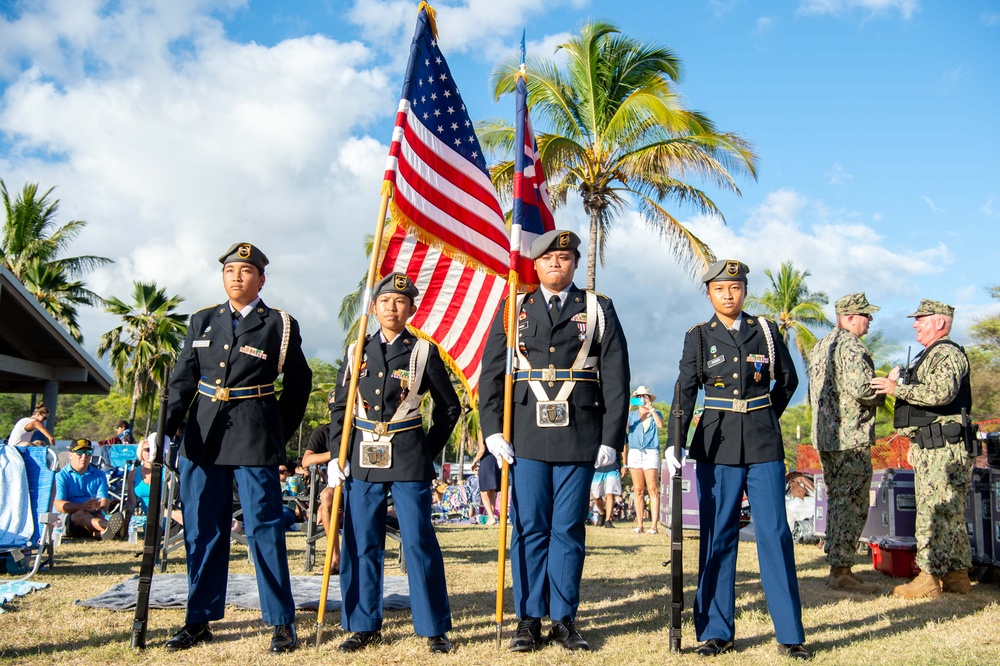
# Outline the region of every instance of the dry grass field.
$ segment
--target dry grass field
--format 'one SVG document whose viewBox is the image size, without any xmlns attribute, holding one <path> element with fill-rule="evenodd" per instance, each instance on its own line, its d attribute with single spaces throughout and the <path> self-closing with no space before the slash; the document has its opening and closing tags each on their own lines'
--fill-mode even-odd
<svg viewBox="0 0 1000 666">
<path fill-rule="evenodd" d="M 224 620 L 214 623 L 215 641 L 182 653 L 168 653 L 160 646 L 183 621 L 182 610 L 151 610 L 148 649 L 142 653 L 129 648 L 132 614 L 79 607 L 72 602 L 94 596 L 139 571 L 134 545 L 73 540 L 60 547 L 55 572 L 42 571 L 35 579 L 51 586 L 10 602 L 0 620 L 0 662 L 12 664 L 208 664 L 411 664 L 431 662 L 424 641 L 412 635 L 409 612 L 388 611 L 383 632 L 389 644 L 353 655 L 340 655 L 335 647 L 345 634 L 339 629 L 339 612 L 327 613 L 323 646 L 314 647 L 316 613 L 303 611 L 298 615 L 299 651 L 274 657 L 268 651 L 270 632 L 261 624 L 259 613 L 230 609 Z M 555 646 L 532 654 L 512 654 L 494 646 L 496 528 L 445 524 L 437 529 L 445 557 L 454 626 L 454 652 L 432 660 L 442 664 L 597 664 L 621 665 L 703 663 L 691 650 L 696 644 L 690 611 L 696 579 L 697 540 L 691 532 L 685 542 L 685 610 L 682 654 L 676 655 L 668 651 L 669 570 L 661 565 L 668 552 L 667 535 L 635 535 L 623 524 L 612 530 L 588 526 L 588 550 L 578 624 L 594 651 L 570 654 Z M 821 550 L 814 546 L 795 547 L 808 645 L 817 664 L 995 664 L 1000 662 L 1000 588 L 995 583 L 976 585 L 969 596 L 946 595 L 935 601 L 907 602 L 887 596 L 898 581 L 864 566 L 855 567 L 863 578 L 879 585 L 879 593 L 865 600 L 826 589 L 826 568 Z M 737 651 L 717 659 L 718 664 L 772 664 L 783 661 L 776 654 L 772 630 L 760 586 L 754 544 L 743 543 L 739 563 L 737 614 Z M 288 538 L 292 575 L 304 575 L 304 535 L 292 532 Z M 244 547 L 234 545 L 230 571 L 250 573 Z M 514 624 L 508 587 L 505 643 Z M 388 575 L 398 575 L 393 545 L 388 546 Z M 170 561 L 169 573 L 184 572 L 182 556 Z"/>
</svg>

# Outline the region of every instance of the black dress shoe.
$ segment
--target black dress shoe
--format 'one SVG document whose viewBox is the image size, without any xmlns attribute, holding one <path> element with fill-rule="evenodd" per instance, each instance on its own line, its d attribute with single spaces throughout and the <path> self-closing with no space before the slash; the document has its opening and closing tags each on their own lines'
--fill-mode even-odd
<svg viewBox="0 0 1000 666">
<path fill-rule="evenodd" d="M 190 648 L 202 642 L 207 642 L 213 639 L 208 623 L 189 623 L 184 625 L 181 629 L 170 638 L 165 645 L 165 649 L 169 651 L 181 650 Z"/>
<path fill-rule="evenodd" d="M 382 643 L 382 636 L 380 631 L 373 631 L 369 632 L 355 632 L 346 640 L 339 645 L 339 650 L 343 652 L 355 652 L 373 645 L 377 645 Z"/>
<path fill-rule="evenodd" d="M 709 639 L 700 645 L 696 650 L 696 654 L 702 657 L 714 657 L 728 652 L 733 649 L 734 643 L 731 641 L 725 641 L 721 639 Z"/>
<path fill-rule="evenodd" d="M 794 659 L 807 660 L 811 658 L 810 653 L 806 650 L 802 644 L 782 644 L 778 643 L 778 652 L 780 655 L 789 657 Z"/>
<path fill-rule="evenodd" d="M 526 617 L 519 621 L 517 629 L 508 646 L 509 650 L 515 652 L 525 652 L 535 650 L 542 646 L 541 637 L 541 622 L 540 618 Z"/>
<path fill-rule="evenodd" d="M 294 624 L 289 624 L 285 625 L 276 625 L 273 630 L 270 651 L 276 653 L 281 653 L 293 651 L 297 646 L 297 638 Z"/>
<path fill-rule="evenodd" d="M 573 621 L 567 619 L 561 622 L 553 622 L 548 638 L 550 643 L 554 642 L 559 644 L 564 648 L 571 651 L 582 650 L 589 650 L 590 646 L 577 630 Z"/>
<path fill-rule="evenodd" d="M 605 522 L 604 527 L 607 528 L 615 528 L 615 526 L 613 522 L 609 520 Z"/>
<path fill-rule="evenodd" d="M 452 645 L 447 635 L 443 634 L 428 638 L 427 641 L 429 648 L 432 653 L 440 653 L 442 654 L 450 652 Z"/>
</svg>

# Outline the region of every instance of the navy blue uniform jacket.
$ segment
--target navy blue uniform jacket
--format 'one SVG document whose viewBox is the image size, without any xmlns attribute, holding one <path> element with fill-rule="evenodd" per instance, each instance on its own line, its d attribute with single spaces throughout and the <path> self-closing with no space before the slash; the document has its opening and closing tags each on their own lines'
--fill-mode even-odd
<svg viewBox="0 0 1000 666">
<path fill-rule="evenodd" d="M 372 483 L 399 481 L 432 481 L 435 477 L 433 461 L 443 450 L 461 414 L 461 405 L 437 347 L 431 343 L 419 392 L 430 391 L 433 402 L 430 427 L 425 434 L 422 427 L 395 433 L 392 439 L 392 466 L 386 469 L 362 468 L 359 463 L 361 431 L 353 429 L 349 456 L 352 476 Z M 411 355 L 418 338 L 408 330 L 403 330 L 387 349 L 388 359 L 383 355 L 379 333 L 367 337 L 357 389 L 366 405 L 367 419 L 377 421 L 390 421 L 403 399 L 401 378 L 392 374 L 408 370 Z M 331 411 L 330 448 L 333 457 L 338 455 L 344 421 L 349 382 L 349 362 L 346 355 L 336 384 L 334 405 Z"/>
<path fill-rule="evenodd" d="M 301 422 L 311 390 L 311 371 L 302 352 L 298 323 L 292 319 L 283 375 L 283 388 L 280 398 L 274 396 L 215 402 L 197 391 L 199 379 L 213 386 L 236 388 L 273 383 L 278 376 L 278 363 L 283 330 L 282 314 L 260 302 L 240 323 L 234 335 L 230 305 L 226 303 L 202 310 L 191 316 L 184 345 L 170 378 L 166 432 L 174 433 L 186 416 L 187 420 L 180 453 L 196 464 L 240 465 L 251 466 L 276 465 L 285 462 L 285 443 Z"/>
<path fill-rule="evenodd" d="M 706 409 L 697 424 L 688 454 L 692 459 L 715 464 L 736 465 L 784 460 L 784 453 L 779 418 L 788 404 L 798 384 L 798 378 L 788 350 L 773 322 L 744 313 L 740 329 L 734 338 L 717 316 L 690 329 L 686 334 L 680 366 L 681 404 L 682 409 L 681 432 L 688 433 L 699 388 L 697 374 L 699 331 L 701 340 L 706 397 L 747 400 L 770 393 L 771 407 L 743 413 Z M 761 325 L 770 326 L 776 357 L 761 364 L 759 380 L 754 378 L 756 367 L 750 356 L 768 357 L 767 343 Z M 774 363 L 775 383 L 770 390 L 770 363 Z M 669 446 L 673 445 L 673 427 L 669 427 Z"/>
<path fill-rule="evenodd" d="M 621 452 L 625 443 L 630 380 L 628 354 L 625 337 L 610 298 L 598 295 L 598 305 L 604 310 L 605 330 L 601 342 L 596 331 L 589 355 L 599 357 L 600 382 L 577 382 L 569 398 L 570 420 L 569 426 L 538 428 L 535 421 L 536 398 L 527 381 L 514 382 L 512 446 L 516 457 L 555 463 L 570 462 L 594 462 L 600 445 L 607 445 Z M 546 303 L 540 290 L 525 295 L 516 324 L 519 328 L 521 349 L 533 369 L 553 368 L 569 370 L 581 346 L 582 320 L 586 311 L 586 292 L 572 285 L 555 325 L 551 323 Z M 503 391 L 507 342 L 504 326 L 505 299 L 492 323 L 483 357 L 480 384 L 480 419 L 484 437 L 503 431 Z M 562 383 L 541 383 L 550 399 L 555 397 Z"/>
</svg>

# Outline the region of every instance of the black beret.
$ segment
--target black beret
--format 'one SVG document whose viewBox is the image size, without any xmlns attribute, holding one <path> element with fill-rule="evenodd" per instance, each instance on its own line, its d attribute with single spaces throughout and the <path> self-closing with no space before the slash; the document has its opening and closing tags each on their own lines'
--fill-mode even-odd
<svg viewBox="0 0 1000 666">
<path fill-rule="evenodd" d="M 386 276 L 376 284 L 373 291 L 372 300 L 376 300 L 381 294 L 388 293 L 396 293 L 408 296 L 414 301 L 419 294 L 419 291 L 413 282 L 405 273 L 395 272 Z"/>
<path fill-rule="evenodd" d="M 224 265 L 229 263 L 240 262 L 250 263 L 263 272 L 269 261 L 262 251 L 258 248 L 248 243 L 235 243 L 219 258 L 219 262 Z"/>
<path fill-rule="evenodd" d="M 581 243 L 580 239 L 573 231 L 559 230 L 552 230 L 541 235 L 532 243 L 529 249 L 528 258 L 534 260 L 549 252 L 564 250 L 574 250 L 578 248 Z"/>
<path fill-rule="evenodd" d="M 716 281 L 738 281 L 747 282 L 747 275 L 750 271 L 749 267 L 745 264 L 737 260 L 720 260 L 713 263 L 702 276 L 701 281 L 705 284 Z"/>
</svg>

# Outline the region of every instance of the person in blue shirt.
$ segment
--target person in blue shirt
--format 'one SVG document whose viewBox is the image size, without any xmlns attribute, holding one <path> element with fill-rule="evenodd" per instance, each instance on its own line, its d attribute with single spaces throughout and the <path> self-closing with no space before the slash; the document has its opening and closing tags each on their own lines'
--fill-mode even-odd
<svg viewBox="0 0 1000 666">
<path fill-rule="evenodd" d="M 637 527 L 633 528 L 634 533 L 658 534 L 659 500 L 658 478 L 660 471 L 659 438 L 659 429 L 663 427 L 662 414 L 651 405 L 656 398 L 646 386 L 640 386 L 632 393 L 630 404 L 637 408 L 629 412 L 627 426 L 627 442 L 625 452 L 625 465 L 630 471 L 632 478 Z M 644 531 L 645 501 L 644 495 L 648 492 L 650 499 L 650 521 L 653 525 Z"/>
<path fill-rule="evenodd" d="M 76 439 L 70 449 L 70 464 L 62 469 L 56 476 L 56 491 L 54 505 L 56 511 L 68 514 L 67 533 L 76 536 L 92 536 L 107 540 L 120 535 L 125 525 L 124 516 L 120 513 L 115 513 L 106 518 L 104 512 L 109 506 L 107 479 L 103 472 L 91 466 L 93 447 L 88 439 Z"/>
</svg>

